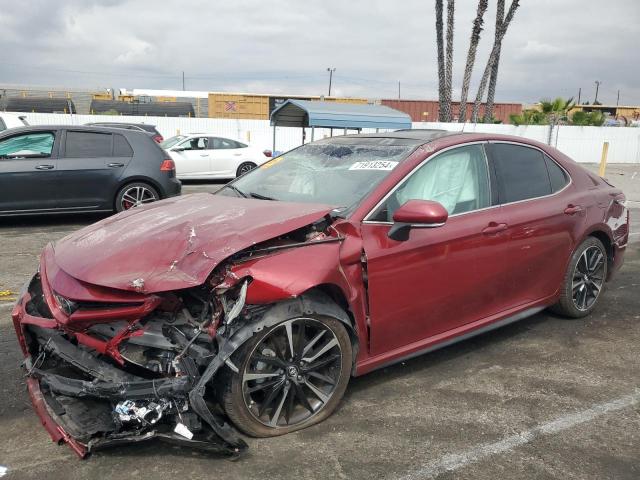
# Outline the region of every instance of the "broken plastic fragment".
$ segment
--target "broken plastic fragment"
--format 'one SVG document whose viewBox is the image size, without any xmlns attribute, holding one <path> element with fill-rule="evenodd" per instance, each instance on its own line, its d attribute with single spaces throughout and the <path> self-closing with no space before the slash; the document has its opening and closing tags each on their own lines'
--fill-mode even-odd
<svg viewBox="0 0 640 480">
<path fill-rule="evenodd" d="M 144 279 L 140 278 L 136 278 L 138 279 L 134 279 L 131 283 L 131 286 L 137 291 L 142 291 L 144 288 L 144 283 L 145 285 Z"/>
<path fill-rule="evenodd" d="M 193 438 L 193 434 L 189 429 L 187 426 L 182 423 L 177 423 L 174 429 L 174 432 L 190 440 Z"/>
</svg>

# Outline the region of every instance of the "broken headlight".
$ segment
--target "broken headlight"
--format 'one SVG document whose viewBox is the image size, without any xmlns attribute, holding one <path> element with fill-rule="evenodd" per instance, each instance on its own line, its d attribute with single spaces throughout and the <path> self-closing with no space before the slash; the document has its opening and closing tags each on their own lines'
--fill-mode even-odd
<svg viewBox="0 0 640 480">
<path fill-rule="evenodd" d="M 54 297 L 57 303 L 60 308 L 66 315 L 70 315 L 75 312 L 78 308 L 78 304 L 54 292 Z"/>
</svg>

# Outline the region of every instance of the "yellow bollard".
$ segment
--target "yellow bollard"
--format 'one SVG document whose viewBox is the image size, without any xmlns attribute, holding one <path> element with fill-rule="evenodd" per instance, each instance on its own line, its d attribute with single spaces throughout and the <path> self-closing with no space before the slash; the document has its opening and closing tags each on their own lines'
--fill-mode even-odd
<svg viewBox="0 0 640 480">
<path fill-rule="evenodd" d="M 609 144 L 609 142 L 604 142 L 603 146 L 601 159 L 599 169 L 599 176 L 603 177 L 605 176 L 607 159 Z"/>
</svg>

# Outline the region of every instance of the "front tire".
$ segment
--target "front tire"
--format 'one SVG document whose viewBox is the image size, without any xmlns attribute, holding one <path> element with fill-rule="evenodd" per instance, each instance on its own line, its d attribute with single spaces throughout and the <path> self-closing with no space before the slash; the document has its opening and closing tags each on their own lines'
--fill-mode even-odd
<svg viewBox="0 0 640 480">
<path fill-rule="evenodd" d="M 308 427 L 324 420 L 334 412 L 344 394 L 351 374 L 352 358 L 352 347 L 349 335 L 342 322 L 332 317 L 316 315 L 288 319 L 258 333 L 244 344 L 234 355 L 233 360 L 240 372 L 236 373 L 229 371 L 222 397 L 222 404 L 229 418 L 245 434 L 256 437 L 268 437 L 281 435 Z"/>
<path fill-rule="evenodd" d="M 564 278 L 559 301 L 550 309 L 556 313 L 572 318 L 580 318 L 588 315 L 594 310 L 602 295 L 607 274 L 608 261 L 606 249 L 600 240 L 594 237 L 589 237 L 580 244 L 573 254 Z"/>
</svg>

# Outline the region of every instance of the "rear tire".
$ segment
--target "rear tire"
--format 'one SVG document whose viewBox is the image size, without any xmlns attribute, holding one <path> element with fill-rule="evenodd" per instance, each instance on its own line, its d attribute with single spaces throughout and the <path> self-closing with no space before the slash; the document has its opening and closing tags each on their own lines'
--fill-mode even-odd
<svg viewBox="0 0 640 480">
<path fill-rule="evenodd" d="M 257 165 L 253 162 L 242 162 L 244 163 L 240 164 L 238 168 L 236 173 L 236 177 L 239 177 L 247 173 L 257 167 Z"/>
<path fill-rule="evenodd" d="M 137 206 L 156 201 L 160 199 L 160 197 L 156 189 L 150 185 L 144 182 L 134 182 L 123 186 L 118 192 L 115 201 L 115 208 L 116 212 L 121 212 Z"/>
<path fill-rule="evenodd" d="M 580 318 L 589 315 L 596 307 L 602 295 L 605 285 L 605 281 L 607 274 L 608 261 L 606 249 L 600 240 L 594 237 L 589 237 L 580 244 L 573 254 L 563 281 L 559 301 L 549 309 L 556 313 L 571 318 Z"/>
<path fill-rule="evenodd" d="M 343 396 L 350 378 L 352 365 L 352 347 L 349 334 L 342 322 L 332 317 L 312 315 L 287 319 L 254 335 L 233 356 L 233 361 L 239 370 L 238 374 L 227 369 L 221 396 L 223 408 L 236 427 L 246 434 L 255 437 L 269 437 L 283 435 L 321 422 L 333 413 Z"/>
</svg>

